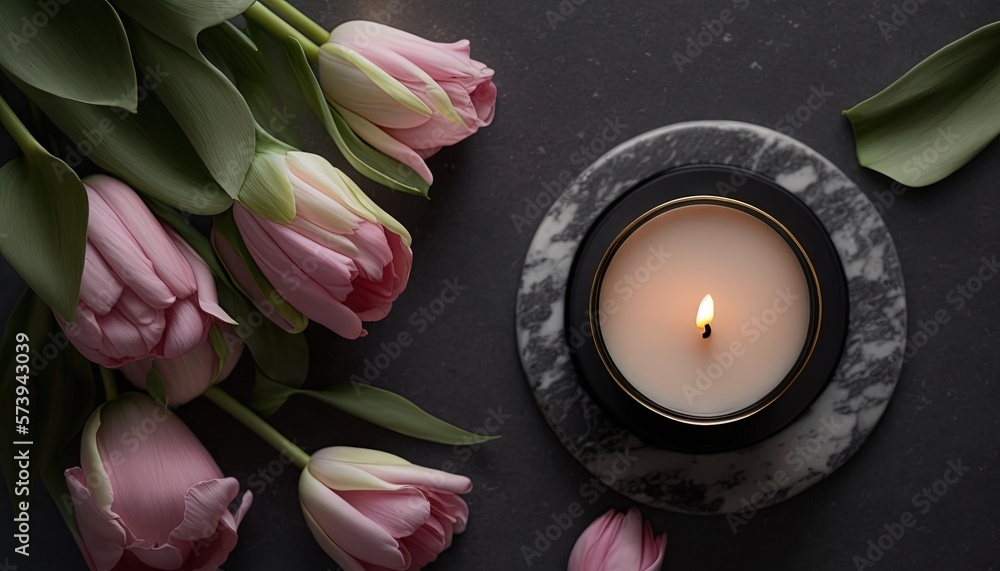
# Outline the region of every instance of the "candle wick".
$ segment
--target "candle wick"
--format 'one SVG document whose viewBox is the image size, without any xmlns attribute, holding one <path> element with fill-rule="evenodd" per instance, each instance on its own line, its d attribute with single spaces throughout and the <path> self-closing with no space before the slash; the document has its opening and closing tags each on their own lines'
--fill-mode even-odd
<svg viewBox="0 0 1000 571">
<path fill-rule="evenodd" d="M 709 338 L 711 334 L 711 328 L 710 324 L 705 324 L 705 330 L 702 336 L 704 340 L 705 339 Z"/>
</svg>

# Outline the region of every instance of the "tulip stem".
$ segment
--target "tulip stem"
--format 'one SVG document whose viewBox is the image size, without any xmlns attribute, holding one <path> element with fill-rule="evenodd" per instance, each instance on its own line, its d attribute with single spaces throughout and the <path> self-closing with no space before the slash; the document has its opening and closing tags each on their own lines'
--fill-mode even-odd
<svg viewBox="0 0 1000 571">
<path fill-rule="evenodd" d="M 322 44 L 328 41 L 331 33 L 311 19 L 286 0 L 262 0 L 263 3 L 318 44 Z"/>
<path fill-rule="evenodd" d="M 8 132 L 25 155 L 37 150 L 44 150 L 40 143 L 35 139 L 4 99 L 0 95 L 0 123 Z"/>
<path fill-rule="evenodd" d="M 266 29 L 270 34 L 281 40 L 290 36 L 296 39 L 301 45 L 309 61 L 313 64 L 318 64 L 320 47 L 308 37 L 286 22 L 272 12 L 260 2 L 256 2 L 243 13 L 244 17 L 256 22 Z"/>
<path fill-rule="evenodd" d="M 300 448 L 281 434 L 251 410 L 217 386 L 212 386 L 203 395 L 213 402 L 248 428 L 258 436 L 292 461 L 300 470 L 304 470 L 309 462 L 310 456 Z"/>
<path fill-rule="evenodd" d="M 105 397 L 108 402 L 118 398 L 119 394 L 117 388 L 117 384 L 114 371 L 102 366 L 99 367 L 105 393 Z"/>
</svg>

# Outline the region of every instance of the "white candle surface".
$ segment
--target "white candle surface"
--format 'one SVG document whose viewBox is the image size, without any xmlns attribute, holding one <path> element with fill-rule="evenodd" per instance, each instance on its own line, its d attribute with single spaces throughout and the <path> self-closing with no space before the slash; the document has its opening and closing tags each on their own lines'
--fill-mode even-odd
<svg viewBox="0 0 1000 571">
<path fill-rule="evenodd" d="M 754 405 L 780 384 L 794 365 L 807 339 L 810 316 L 808 289 L 805 273 L 791 246 L 768 224 L 741 210 L 714 204 L 683 205 L 654 216 L 629 235 L 611 259 L 600 287 L 598 319 L 607 353 L 627 381 L 648 399 L 669 410 L 695 417 L 712 417 L 734 413 Z M 715 305 L 710 337 L 704 339 L 696 321 L 699 306 L 706 295 L 711 295 Z"/>
</svg>

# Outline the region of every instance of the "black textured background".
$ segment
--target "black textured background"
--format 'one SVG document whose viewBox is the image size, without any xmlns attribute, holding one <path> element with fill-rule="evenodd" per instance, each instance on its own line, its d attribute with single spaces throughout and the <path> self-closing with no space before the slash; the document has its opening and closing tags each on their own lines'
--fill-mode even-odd
<svg viewBox="0 0 1000 571">
<path fill-rule="evenodd" d="M 757 513 L 734 533 L 724 517 L 689 517 L 642 509 L 669 536 L 665 569 L 851 569 L 888 525 L 912 511 L 917 521 L 873 567 L 880 569 L 1000 569 L 997 484 L 1000 339 L 998 332 L 1000 280 L 992 280 L 960 309 L 947 296 L 1000 250 L 998 174 L 1000 147 L 995 143 L 958 173 L 929 188 L 907 190 L 892 186 L 887 178 L 857 166 L 850 129 L 840 111 L 877 92 L 939 47 L 999 17 L 992 2 L 931 0 L 843 2 L 733 0 L 648 2 L 597 0 L 508 1 L 502 2 L 404 2 L 389 23 L 438 41 L 472 40 L 473 56 L 495 68 L 499 97 L 495 123 L 458 147 L 445 149 L 430 161 L 437 178 L 431 201 L 389 192 L 354 177 L 413 232 L 415 263 L 410 286 L 386 320 L 370 325 L 367 339 L 350 343 L 317 326 L 310 327 L 312 383 L 323 384 L 362 374 L 366 361 L 381 352 L 378 344 L 408 330 L 416 339 L 375 383 L 401 393 L 437 415 L 473 430 L 485 426 L 493 411 L 506 415 L 499 440 L 473 450 L 423 443 L 381 430 L 306 400 L 292 400 L 272 422 L 307 450 L 338 444 L 378 447 L 435 468 L 451 462 L 474 480 L 469 528 L 432 568 L 510 570 L 528 567 L 521 546 L 535 547 L 536 533 L 579 502 L 585 513 L 530 564 L 532 569 L 563 569 L 576 536 L 605 509 L 631 505 L 612 491 L 593 499 L 580 490 L 591 477 L 559 444 L 534 404 L 517 360 L 513 313 L 521 262 L 539 217 L 528 204 L 547 203 L 547 193 L 589 163 L 580 146 L 601 147 L 602 130 L 618 143 L 657 126 L 694 119 L 735 119 L 785 129 L 835 162 L 874 199 L 881 197 L 906 276 L 910 340 L 941 309 L 950 318 L 920 349 L 911 348 L 896 395 L 867 445 L 835 475 L 793 500 Z M 224 568 L 239 570 L 337 568 L 314 542 L 298 510 L 295 469 L 287 469 L 260 493 L 240 530 L 240 543 Z M 230 475 L 249 485 L 251 476 L 279 456 L 207 402 L 197 400 L 179 411 Z M 3 500 L 0 562 L 24 570 L 84 569 L 70 536 L 39 485 L 33 497 L 31 559 L 12 554 L 9 502 Z M 300 0 L 297 4 L 329 28 L 341 20 L 376 17 L 391 1 Z M 685 50 L 687 39 L 728 8 L 736 18 L 681 71 L 672 55 Z M 468 288 L 419 334 L 409 316 L 436 299 L 446 278 Z M 911 499 L 944 475 L 949 460 L 972 468 L 923 514 Z M 3 262 L 0 313 L 6 317 L 24 285 Z M 799 127 L 780 121 L 806 103 L 813 87 L 832 93 Z M 225 386 L 242 395 L 252 375 L 246 359 Z M 308 149 L 334 158 L 336 151 L 314 128 Z M 17 156 L 13 142 L 0 134 L 0 160 Z M 878 21 L 890 22 L 894 11 L 901 25 L 886 38 Z M 2 88 L 20 112 L 26 108 L 7 82 Z M 514 214 L 529 218 L 518 226 Z"/>
</svg>

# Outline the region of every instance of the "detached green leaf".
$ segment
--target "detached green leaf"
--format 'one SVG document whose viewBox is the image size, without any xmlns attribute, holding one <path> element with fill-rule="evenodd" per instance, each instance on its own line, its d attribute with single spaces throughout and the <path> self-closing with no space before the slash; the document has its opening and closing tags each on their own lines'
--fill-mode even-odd
<svg viewBox="0 0 1000 571">
<path fill-rule="evenodd" d="M 251 400 L 252 406 L 262 414 L 269 415 L 277 411 L 291 395 L 302 394 L 321 401 L 360 419 L 407 436 L 444 444 L 465 445 L 484 442 L 498 438 L 498 436 L 484 436 L 469 432 L 439 419 L 421 409 L 409 400 L 392 392 L 356 382 L 342 383 L 327 389 L 319 390 L 297 389 L 283 386 L 258 373 L 255 383 Z"/>
<path fill-rule="evenodd" d="M 413 169 L 369 146 L 357 137 L 340 114 L 328 104 L 301 45 L 295 38 L 290 37 L 285 40 L 286 52 L 302 91 L 312 111 L 321 121 L 329 134 L 350 164 L 362 175 L 389 188 L 409 193 L 427 197 L 429 186 Z"/>
<path fill-rule="evenodd" d="M 60 98 L 18 82 L 19 87 L 79 146 L 82 154 L 89 157 L 102 168 L 126 182 L 138 191 L 187 212 L 210 215 L 223 211 L 232 204 L 232 200 L 214 180 L 181 129 L 158 99 L 147 90 L 136 114 L 130 114 L 120 109 L 86 104 Z M 70 164 L 77 164 L 83 159 L 78 155 L 69 157 Z M 156 88 L 153 82 L 148 89 Z"/>
<path fill-rule="evenodd" d="M 40 298 L 28 289 L 21 297 L 8 320 L 0 349 L 0 406 L 16 416 L 17 397 L 27 394 L 29 404 L 19 403 L 30 411 L 27 435 L 15 432 L 16 419 L 9 416 L 0 428 L 0 435 L 7 444 L 17 441 L 30 441 L 31 476 L 41 475 L 54 498 L 59 492 L 58 481 L 63 471 L 71 466 L 62 463 L 61 452 L 76 438 L 95 405 L 96 390 L 91 364 L 78 353 L 55 323 L 51 311 Z M 11 453 L 0 459 L 9 490 L 13 493 L 18 472 Z M 75 521 L 70 511 L 71 503 L 63 502 L 61 494 L 55 501 L 71 528 L 75 530 Z M 26 354 L 29 358 L 25 368 L 30 370 L 25 384 L 21 382 L 24 369 L 16 368 L 22 364 L 18 354 Z M 14 446 L 19 451 L 25 446 Z"/>
<path fill-rule="evenodd" d="M 1000 21 L 981 28 L 935 52 L 880 93 L 844 112 L 854 128 L 858 162 L 911 187 L 925 186 L 943 179 L 969 161 L 1000 133 Z"/>
<path fill-rule="evenodd" d="M 227 77 L 206 60 L 200 52 L 193 55 L 167 42 L 141 26 L 133 26 L 130 32 L 141 66 L 162 79 L 155 92 L 182 129 L 215 179 L 231 197 L 236 198 L 248 170 L 255 148 L 255 132 L 254 119 L 244 99 Z"/>
<path fill-rule="evenodd" d="M 197 37 L 201 31 L 237 16 L 247 10 L 256 0 L 112 0 L 113 4 L 135 21 L 170 43 L 183 49 L 193 56 L 198 55 Z"/>
<path fill-rule="evenodd" d="M 34 290 L 67 321 L 73 320 L 79 295 L 87 236 L 88 204 L 86 190 L 78 177 L 65 163 L 52 156 L 33 140 L 4 102 L 0 99 L 0 113 L 16 123 L 21 131 L 15 135 L 20 141 L 26 156 L 9 161 L 0 170 L 0 252 Z"/>
<path fill-rule="evenodd" d="M 137 104 L 137 85 L 127 37 L 117 13 L 105 0 L 65 0 L 42 2 L 35 0 L 3 0 L 0 4 L 0 65 L 20 80 L 38 89 L 57 96 L 90 104 L 114 106 L 134 111 Z"/>
</svg>

